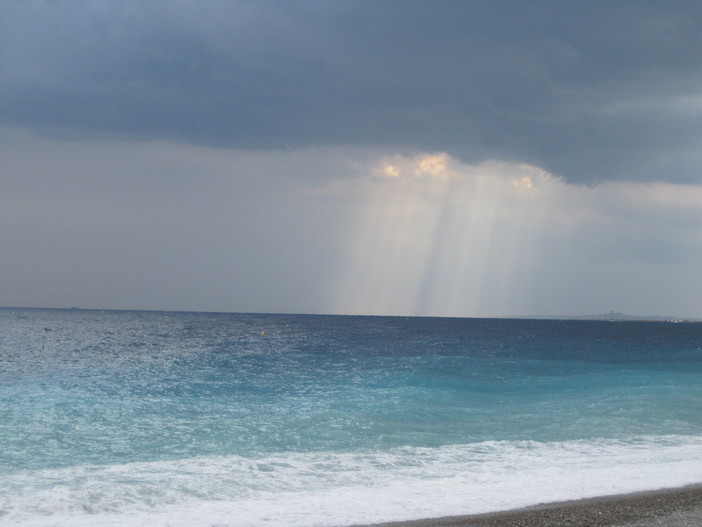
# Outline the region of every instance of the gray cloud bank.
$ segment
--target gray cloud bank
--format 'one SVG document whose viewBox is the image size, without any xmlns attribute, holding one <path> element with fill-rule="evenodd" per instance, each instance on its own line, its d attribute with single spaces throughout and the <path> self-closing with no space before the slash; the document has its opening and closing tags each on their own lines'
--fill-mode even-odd
<svg viewBox="0 0 702 527">
<path fill-rule="evenodd" d="M 6 126 L 27 128 L 36 134 L 65 139 L 164 139 L 221 147 L 267 150 L 340 145 L 370 145 L 403 149 L 441 150 L 472 164 L 490 158 L 536 164 L 574 183 L 618 179 L 699 183 L 699 143 L 702 138 L 702 2 L 426 1 L 297 2 L 163 1 L 7 1 L 0 3 L 0 121 Z"/>
</svg>

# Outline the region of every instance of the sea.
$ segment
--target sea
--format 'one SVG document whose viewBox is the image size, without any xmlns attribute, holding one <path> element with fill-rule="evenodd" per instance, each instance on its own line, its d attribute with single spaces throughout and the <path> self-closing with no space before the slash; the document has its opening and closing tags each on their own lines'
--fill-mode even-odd
<svg viewBox="0 0 702 527">
<path fill-rule="evenodd" d="M 0 308 L 0 524 L 9 526 L 330 527 L 495 511 L 540 503 L 702 483 L 702 323 L 247 314 L 171 312 L 18 309 Z"/>
</svg>

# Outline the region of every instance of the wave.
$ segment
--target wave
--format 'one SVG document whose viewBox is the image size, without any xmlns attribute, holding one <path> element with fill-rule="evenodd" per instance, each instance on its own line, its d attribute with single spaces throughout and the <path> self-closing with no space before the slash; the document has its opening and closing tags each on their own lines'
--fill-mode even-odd
<svg viewBox="0 0 702 527">
<path fill-rule="evenodd" d="M 515 441 L 494 441 L 429 448 L 407 447 L 385 451 L 297 453 L 291 452 L 257 457 L 227 456 L 116 465 L 86 465 L 50 470 L 24 471 L 6 475 L 0 483 L 0 521 L 21 527 L 52 526 L 130 527 L 140 525 L 187 527 L 334 526 L 488 512 L 540 503 L 684 485 L 702 481 L 702 437 L 668 435 L 555 442 Z"/>
</svg>

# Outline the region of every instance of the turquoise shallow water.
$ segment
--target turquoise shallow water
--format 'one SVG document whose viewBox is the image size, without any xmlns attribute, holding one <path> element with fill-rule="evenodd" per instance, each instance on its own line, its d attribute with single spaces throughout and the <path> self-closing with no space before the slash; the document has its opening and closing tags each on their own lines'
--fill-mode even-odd
<svg viewBox="0 0 702 527">
<path fill-rule="evenodd" d="M 501 507 L 499 498 L 511 504 L 507 480 L 535 488 L 534 499 L 550 500 L 555 490 L 547 484 L 557 472 L 570 498 L 603 492 L 595 482 L 606 468 L 616 490 L 633 490 L 702 480 L 702 323 L 669 323 L 264 315 L 4 309 L 0 311 L 0 471 L 7 479 L 0 486 L 0 516 L 17 524 L 100 525 L 144 522 L 176 525 L 173 514 L 187 525 L 264 525 L 273 516 L 277 525 L 330 525 L 340 521 L 339 502 L 368 504 L 366 494 L 391 496 L 399 486 L 409 501 L 412 488 L 425 497 L 449 484 L 464 489 L 463 510 L 458 502 L 456 514 Z M 369 513 L 368 520 L 398 518 L 384 500 Z M 186 521 L 179 507 L 193 511 L 202 505 L 209 512 Z M 443 510 L 416 510 L 409 517 L 439 514 L 451 505 L 436 500 Z M 649 471 L 671 471 L 651 482 Z M 351 506 L 348 517 L 358 522 L 360 513 Z M 286 519 L 275 516 L 278 505 Z M 532 496 L 522 488 L 514 494 Z"/>
</svg>

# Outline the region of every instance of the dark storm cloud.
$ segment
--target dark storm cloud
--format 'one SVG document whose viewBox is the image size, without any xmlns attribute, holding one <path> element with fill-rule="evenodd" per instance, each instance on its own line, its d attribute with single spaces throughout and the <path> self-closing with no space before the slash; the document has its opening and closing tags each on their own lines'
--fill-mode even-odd
<svg viewBox="0 0 702 527">
<path fill-rule="evenodd" d="M 493 158 L 537 164 L 572 181 L 590 182 L 605 179 L 628 179 L 700 182 L 696 150 L 702 137 L 702 4 L 698 2 L 526 2 L 520 1 L 333 2 L 152 2 L 6 1 L 0 7 L 0 116 L 4 125 L 27 127 L 36 133 L 65 138 L 154 138 L 247 149 L 271 149 L 350 144 L 446 151 L 468 163 Z"/>
</svg>

